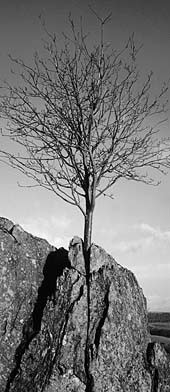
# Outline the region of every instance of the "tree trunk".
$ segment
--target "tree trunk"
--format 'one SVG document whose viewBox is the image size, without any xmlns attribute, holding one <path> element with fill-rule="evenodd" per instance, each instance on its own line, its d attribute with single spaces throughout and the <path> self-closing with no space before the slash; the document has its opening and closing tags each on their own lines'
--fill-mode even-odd
<svg viewBox="0 0 170 392">
<path fill-rule="evenodd" d="M 90 208 L 92 209 L 87 209 L 85 217 L 84 234 L 84 250 L 86 253 L 89 249 L 91 245 L 92 231 L 93 216 L 93 212 L 94 208 Z"/>
<path fill-rule="evenodd" d="M 87 334 L 86 338 L 85 357 L 85 363 L 86 383 L 86 387 L 85 392 L 93 392 L 93 384 L 94 386 L 93 378 L 90 372 L 90 355 L 89 353 L 90 349 L 89 347 L 90 343 L 89 339 L 90 319 L 90 251 L 91 251 L 90 247 L 91 245 L 92 231 L 93 215 L 94 207 L 92 208 L 86 208 L 85 222 L 84 229 L 84 245 L 83 249 L 86 274 L 87 298 Z"/>
</svg>

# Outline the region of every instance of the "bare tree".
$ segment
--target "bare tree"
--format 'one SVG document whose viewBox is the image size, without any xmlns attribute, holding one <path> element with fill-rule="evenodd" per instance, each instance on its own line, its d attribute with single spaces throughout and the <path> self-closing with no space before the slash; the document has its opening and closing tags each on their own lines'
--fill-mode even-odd
<svg viewBox="0 0 170 392">
<path fill-rule="evenodd" d="M 99 43 L 91 47 L 88 37 L 84 35 L 82 27 L 77 33 L 74 23 L 70 17 L 72 39 L 65 36 L 62 49 L 58 45 L 56 36 L 47 32 L 48 38 L 45 44 L 46 55 L 42 58 L 36 52 L 32 66 L 18 59 L 11 58 L 20 71 L 17 75 L 20 79 L 15 86 L 6 83 L 6 90 L 2 98 L 0 109 L 2 117 L 8 120 L 7 130 L 1 132 L 19 145 L 19 154 L 14 154 L 8 151 L 1 151 L 1 160 L 6 160 L 12 167 L 17 168 L 41 186 L 53 192 L 65 201 L 78 207 L 84 217 L 84 252 L 89 249 L 91 242 L 93 215 L 96 200 L 102 195 L 113 196 L 108 192 L 118 180 L 123 179 L 143 182 L 147 184 L 155 184 L 153 171 L 164 173 L 170 166 L 170 148 L 169 141 L 161 138 L 158 122 L 164 119 L 160 116 L 165 113 L 164 98 L 167 88 L 163 87 L 157 97 L 153 97 L 151 88 L 152 84 L 152 72 L 148 75 L 145 81 L 141 82 L 136 60 L 138 52 L 133 37 L 129 39 L 126 46 L 121 51 L 113 50 L 104 42 L 103 33 L 104 26 L 109 17 L 103 20 L 98 17 L 100 25 Z"/>
<path fill-rule="evenodd" d="M 35 181 L 37 185 L 52 191 L 63 200 L 78 207 L 84 217 L 84 251 L 87 291 L 87 335 L 85 351 L 86 392 L 91 392 L 93 388 L 93 379 L 89 369 L 90 357 L 90 342 L 89 338 L 90 318 L 90 250 L 92 231 L 93 216 L 96 200 L 103 195 L 112 197 L 111 189 L 117 181 L 123 179 L 143 182 L 147 184 L 156 184 L 154 172 L 165 173 L 170 166 L 170 145 L 169 140 L 162 137 L 159 125 L 165 116 L 165 96 L 167 88 L 163 87 L 158 96 L 154 97 L 152 91 L 152 72 L 148 75 L 144 82 L 140 77 L 136 61 L 138 53 L 133 35 L 128 41 L 124 48 L 120 51 L 114 50 L 104 42 L 103 34 L 104 26 L 109 17 L 102 20 L 96 15 L 100 23 L 99 42 L 92 47 L 88 37 L 84 35 L 83 29 L 76 31 L 74 23 L 70 17 L 72 39 L 65 36 L 62 49 L 58 44 L 56 36 L 47 32 L 48 39 L 45 45 L 46 54 L 42 57 L 36 53 L 32 65 L 28 65 L 24 61 L 12 58 L 13 63 L 18 67 L 19 71 L 15 74 L 19 79 L 16 85 L 6 83 L 1 99 L 0 110 L 2 118 L 9 123 L 2 133 L 19 146 L 19 152 L 15 154 L 9 151 L 0 151 L 0 159 L 22 172 Z"/>
</svg>

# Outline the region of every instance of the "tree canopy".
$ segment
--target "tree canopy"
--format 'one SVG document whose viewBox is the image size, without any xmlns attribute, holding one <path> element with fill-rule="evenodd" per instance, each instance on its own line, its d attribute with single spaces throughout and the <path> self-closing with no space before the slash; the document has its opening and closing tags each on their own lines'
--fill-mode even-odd
<svg viewBox="0 0 170 392">
<path fill-rule="evenodd" d="M 93 214 L 96 200 L 102 195 L 112 196 L 111 189 L 118 180 L 123 179 L 138 181 L 148 184 L 155 184 L 154 171 L 165 173 L 170 166 L 170 140 L 162 138 L 160 124 L 165 118 L 165 96 L 167 89 L 166 84 L 155 98 L 152 92 L 152 71 L 143 82 L 137 64 L 138 49 L 135 44 L 134 35 L 130 37 L 123 49 L 117 50 L 111 47 L 104 40 L 104 27 L 107 20 L 100 19 L 100 30 L 98 43 L 92 45 L 88 38 L 84 33 L 82 27 L 77 31 L 70 17 L 71 30 L 72 34 L 71 38 L 64 36 L 63 47 L 59 46 L 56 35 L 47 32 L 47 40 L 45 44 L 45 54 L 42 58 L 37 52 L 34 57 L 33 65 L 26 64 L 23 60 L 11 58 L 12 62 L 17 66 L 17 74 L 18 82 L 14 85 L 6 83 L 1 98 L 0 111 L 2 117 L 8 121 L 7 129 L 2 131 L 2 135 L 6 136 L 19 145 L 20 152 L 16 154 L 6 151 L 1 151 L 1 160 L 20 170 L 39 185 L 53 192 L 65 201 L 78 207 L 85 217 L 84 241 L 86 249 L 90 246 Z"/>
</svg>

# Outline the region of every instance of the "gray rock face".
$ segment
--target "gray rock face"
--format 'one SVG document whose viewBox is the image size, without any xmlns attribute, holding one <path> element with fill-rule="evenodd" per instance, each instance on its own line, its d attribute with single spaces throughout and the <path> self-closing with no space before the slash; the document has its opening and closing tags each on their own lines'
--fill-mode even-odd
<svg viewBox="0 0 170 392">
<path fill-rule="evenodd" d="M 168 356 L 160 345 L 150 343 L 147 319 L 146 302 L 142 292 L 133 274 L 119 265 L 115 260 L 99 247 L 92 245 L 91 250 L 91 267 L 88 291 L 87 289 L 82 246 L 82 241 L 77 237 L 71 241 L 69 252 L 61 248 L 57 250 L 46 241 L 32 236 L 5 218 L 0 218 L 0 288 L 1 292 L 0 309 L 0 325 L 1 329 L 0 352 L 0 391 L 5 392 L 62 392 L 86 392 L 124 392 L 170 392 L 170 368 Z M 86 305 L 88 292 L 90 306 Z"/>
</svg>

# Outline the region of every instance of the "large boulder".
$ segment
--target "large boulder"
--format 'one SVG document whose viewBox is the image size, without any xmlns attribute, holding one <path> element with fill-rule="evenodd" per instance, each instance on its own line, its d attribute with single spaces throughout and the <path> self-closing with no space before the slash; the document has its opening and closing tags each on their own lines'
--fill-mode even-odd
<svg viewBox="0 0 170 392">
<path fill-rule="evenodd" d="M 92 244 L 90 255 L 90 276 L 86 279 L 82 244 L 82 240 L 77 237 L 71 241 L 69 252 L 62 248 L 56 249 L 45 241 L 25 232 L 21 227 L 4 218 L 0 218 L 0 288 L 1 292 L 0 313 L 1 338 L 0 343 L 0 391 L 5 392 L 37 392 L 41 391 L 52 392 L 66 391 L 73 392 L 101 392 L 105 391 L 124 392 L 166 392 L 170 391 L 170 382 L 168 378 L 170 373 L 169 358 L 161 346 L 151 343 L 148 328 L 146 301 L 134 275 L 128 270 L 122 267 L 100 247 Z"/>
</svg>

